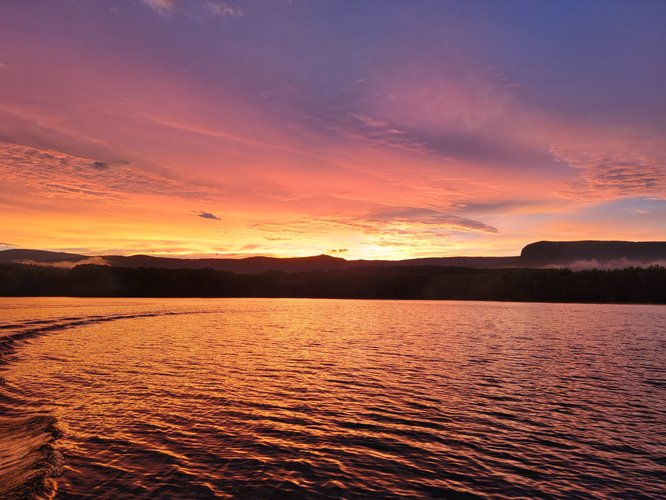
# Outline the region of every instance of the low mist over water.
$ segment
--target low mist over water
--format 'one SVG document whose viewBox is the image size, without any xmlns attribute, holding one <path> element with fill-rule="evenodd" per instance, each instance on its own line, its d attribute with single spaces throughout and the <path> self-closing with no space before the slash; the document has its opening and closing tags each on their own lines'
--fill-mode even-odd
<svg viewBox="0 0 666 500">
<path fill-rule="evenodd" d="M 654 306 L 268 299 L 177 300 L 173 299 L 1 299 L 0 335 L 16 338 L 2 370 L 0 438 L 12 456 L 0 462 L 0 478 L 15 491 L 28 481 L 33 489 L 46 473 L 63 476 L 46 482 L 66 498 L 200 498 L 244 495 L 251 497 L 449 497 L 453 496 L 524 497 L 658 497 L 665 491 L 666 389 L 666 309 Z M 39 456 L 42 445 L 51 446 L 47 459 Z"/>
</svg>

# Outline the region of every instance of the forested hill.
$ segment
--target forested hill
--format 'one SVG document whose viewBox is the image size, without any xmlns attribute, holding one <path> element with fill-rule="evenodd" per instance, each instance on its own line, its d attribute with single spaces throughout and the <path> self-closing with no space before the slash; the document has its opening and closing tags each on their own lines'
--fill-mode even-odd
<svg viewBox="0 0 666 500">
<path fill-rule="evenodd" d="M 20 264 L 0 264 L 0 295 L 7 296 L 144 297 L 286 297 L 384 299 L 445 299 L 555 302 L 636 303 L 666 304 L 666 268 L 662 267 L 577 271 L 562 269 L 480 269 L 428 266 L 374 267 L 293 273 L 273 272 L 246 274 L 200 269 L 128 268 L 92 265 L 81 265 L 70 269 Z"/>
<path fill-rule="evenodd" d="M 479 268 L 492 268 L 513 267 L 518 261 L 518 257 L 450 257 L 411 259 L 398 261 L 378 260 L 351 260 L 325 255 L 291 258 L 279 258 L 259 256 L 243 258 L 173 258 L 144 255 L 121 256 L 115 255 L 93 256 L 36 250 L 10 249 L 0 252 L 0 263 L 21 263 L 55 265 L 61 267 L 71 267 L 78 264 L 93 263 L 122 267 L 146 267 L 170 269 L 209 269 L 246 274 L 259 273 L 268 271 L 299 272 L 318 270 L 328 270 L 347 269 L 359 267 L 411 266 L 418 265 L 447 266 L 459 266 Z"/>
</svg>

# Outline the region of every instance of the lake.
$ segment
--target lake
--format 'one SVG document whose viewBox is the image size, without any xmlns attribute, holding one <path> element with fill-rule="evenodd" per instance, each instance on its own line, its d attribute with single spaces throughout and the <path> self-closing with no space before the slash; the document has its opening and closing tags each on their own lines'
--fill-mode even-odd
<svg viewBox="0 0 666 500">
<path fill-rule="evenodd" d="M 666 493 L 666 306 L 461 302 L 277 299 L 137 299 L 5 298 L 0 299 L 0 343 L 7 338 L 0 390 L 0 495 L 23 490 L 65 498 L 345 497 L 568 498 L 576 496 L 654 498 Z M 61 472 L 57 479 L 43 478 Z"/>
</svg>

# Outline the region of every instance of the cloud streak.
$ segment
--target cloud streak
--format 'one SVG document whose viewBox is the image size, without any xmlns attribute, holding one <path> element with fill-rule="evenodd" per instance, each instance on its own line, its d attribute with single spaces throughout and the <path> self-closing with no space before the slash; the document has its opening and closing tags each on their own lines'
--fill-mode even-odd
<svg viewBox="0 0 666 500">
<path fill-rule="evenodd" d="M 215 15 L 225 17 L 232 16 L 244 16 L 244 11 L 240 6 L 224 2 L 218 1 L 208 1 L 205 5 L 206 9 L 210 12 Z"/>
<path fill-rule="evenodd" d="M 398 222 L 416 224 L 435 225 L 457 230 L 474 231 L 478 231 L 490 233 L 498 233 L 497 228 L 483 222 L 454 215 L 449 213 L 427 208 L 411 207 L 398 207 L 384 210 L 369 215 L 366 219 L 370 222 Z"/>
<path fill-rule="evenodd" d="M 578 175 L 576 179 L 567 183 L 563 194 L 568 197 L 603 200 L 626 197 L 649 196 L 666 197 L 666 158 L 660 160 L 642 152 L 638 149 L 619 151 L 612 147 L 605 151 L 574 148 L 553 147 L 551 151 L 555 157 L 577 171 Z"/>
<path fill-rule="evenodd" d="M 68 154 L 58 151 L 0 142 L 0 174 L 6 181 L 27 187 L 35 194 L 50 198 L 64 198 L 105 201 L 119 201 L 133 196 L 152 195 L 187 198 L 196 197 L 203 199 L 214 197 L 218 200 L 223 194 L 211 187 L 189 185 L 161 174 L 141 169 L 125 161 L 105 162 Z"/>
<path fill-rule="evenodd" d="M 206 219 L 219 221 L 223 219 L 217 216 L 212 213 L 200 211 L 195 211 L 198 217 Z"/>
<path fill-rule="evenodd" d="M 94 257 L 77 261 L 67 261 L 45 262 L 26 259 L 14 261 L 17 263 L 21 264 L 42 266 L 66 269 L 71 269 L 80 265 L 89 265 L 112 266 L 109 262 L 102 257 Z"/>
<path fill-rule="evenodd" d="M 176 0 L 140 0 L 145 4 L 157 12 L 163 15 L 168 15 L 173 11 L 176 6 Z"/>
</svg>

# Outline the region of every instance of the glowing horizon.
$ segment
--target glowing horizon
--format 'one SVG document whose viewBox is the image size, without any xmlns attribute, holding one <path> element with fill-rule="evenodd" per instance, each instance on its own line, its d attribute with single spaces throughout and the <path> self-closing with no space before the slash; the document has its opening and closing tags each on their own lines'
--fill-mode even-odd
<svg viewBox="0 0 666 500">
<path fill-rule="evenodd" d="M 517 255 L 525 244 L 541 240 L 666 240 L 666 48 L 663 43 L 666 5 L 662 2 L 452 2 L 233 1 L 124 0 L 96 2 L 27 1 L 0 4 L 0 248 L 30 248 L 87 254 L 234 256 L 265 255 L 283 257 L 329 254 L 350 259 L 391 259 L 460 255 Z"/>
</svg>

